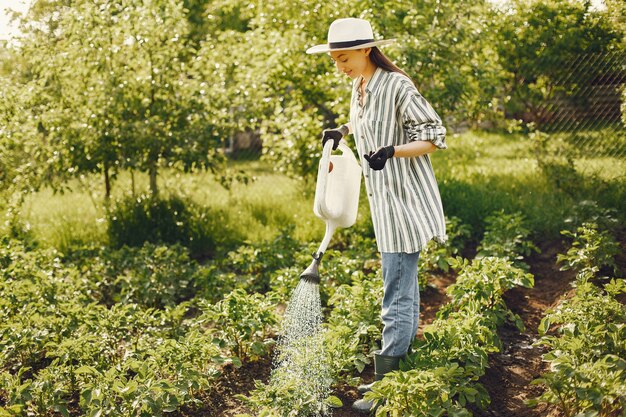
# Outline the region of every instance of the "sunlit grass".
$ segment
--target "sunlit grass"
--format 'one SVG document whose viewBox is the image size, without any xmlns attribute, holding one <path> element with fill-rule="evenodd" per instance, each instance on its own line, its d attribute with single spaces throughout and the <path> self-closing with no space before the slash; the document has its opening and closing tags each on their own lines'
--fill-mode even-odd
<svg viewBox="0 0 626 417">
<path fill-rule="evenodd" d="M 273 172 L 270 167 L 258 162 L 249 162 L 241 166 L 240 162 L 233 165 L 244 168 L 251 178 L 248 184 L 234 183 L 230 189 L 224 188 L 210 172 L 183 174 L 172 171 L 162 171 L 159 177 L 160 193 L 164 195 L 172 193 L 190 197 L 201 205 L 225 211 L 233 230 L 245 240 L 254 242 L 274 238 L 284 226 L 295 225 L 295 237 L 303 241 L 321 239 L 324 230 L 322 222 L 312 213 L 312 193 L 306 193 L 301 182 Z M 106 222 L 106 212 L 104 202 L 104 183 L 97 175 L 78 181 L 72 181 L 69 185 L 72 191 L 61 194 L 55 194 L 47 188 L 27 198 L 22 214 L 23 220 L 30 225 L 35 237 L 45 244 L 64 249 L 73 244 L 107 243 Z M 130 172 L 122 172 L 113 185 L 112 200 L 132 193 Z M 134 173 L 135 195 L 148 193 L 148 179 L 145 174 Z"/>
<path fill-rule="evenodd" d="M 626 162 L 617 158 L 594 157 L 578 160 L 575 167 L 586 181 L 575 196 L 555 188 L 538 166 L 531 140 L 524 136 L 470 131 L 459 135 L 450 134 L 448 138 L 449 150 L 434 152 L 432 159 L 442 196 L 445 215 L 458 217 L 473 226 L 476 235 L 480 235 L 484 218 L 495 210 L 522 211 L 538 239 L 558 237 L 565 217 L 571 212 L 573 204 L 583 199 L 594 199 L 604 206 L 626 211 L 625 182 Z M 314 184 L 305 187 L 302 182 L 274 172 L 269 164 L 259 161 L 234 161 L 229 164 L 232 169 L 243 170 L 250 178 L 249 184 L 233 183 L 230 189 L 223 188 L 210 171 L 185 174 L 170 170 L 161 170 L 158 180 L 161 195 L 175 194 L 189 197 L 199 204 L 227 214 L 226 218 L 232 230 L 245 241 L 257 242 L 274 238 L 281 229 L 290 225 L 295 226 L 295 239 L 306 242 L 319 242 L 324 235 L 324 224 L 312 212 Z M 83 243 L 107 243 L 104 201 L 104 181 L 100 175 L 70 182 L 71 192 L 55 195 L 49 190 L 43 190 L 27 198 L 22 215 L 24 220 L 29 223 L 37 239 L 60 249 Z M 113 182 L 112 200 L 131 194 L 133 176 L 135 195 L 148 193 L 148 175 L 124 171 Z M 368 200 L 362 194 L 358 221 L 366 221 L 369 216 Z"/>
<path fill-rule="evenodd" d="M 503 209 L 509 212 L 520 211 L 525 215 L 531 225 L 537 239 L 558 237 L 565 218 L 571 214 L 573 205 L 584 199 L 594 199 L 606 207 L 610 207 L 625 211 L 624 190 L 626 166 L 625 161 L 615 158 L 609 158 L 601 166 L 596 162 L 603 158 L 589 158 L 577 160 L 575 167 L 581 178 L 581 184 L 573 191 L 566 192 L 555 187 L 539 167 L 532 140 L 522 135 L 509 135 L 470 131 L 460 135 L 451 135 L 448 139 L 449 150 L 435 152 L 432 158 L 434 167 L 440 186 L 445 214 L 459 217 L 464 221 L 472 225 L 479 234 L 482 229 L 482 220 L 493 211 Z"/>
</svg>

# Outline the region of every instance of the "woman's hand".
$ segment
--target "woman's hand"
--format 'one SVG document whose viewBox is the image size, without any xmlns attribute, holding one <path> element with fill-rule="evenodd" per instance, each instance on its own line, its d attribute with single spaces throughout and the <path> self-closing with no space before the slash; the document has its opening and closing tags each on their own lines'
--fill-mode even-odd
<svg viewBox="0 0 626 417">
<path fill-rule="evenodd" d="M 323 130 L 322 135 L 322 148 L 328 140 L 333 140 L 334 144 L 333 145 L 333 150 L 336 150 L 338 146 L 340 141 L 343 137 L 349 133 L 349 126 L 343 125 L 338 128 L 334 129 L 327 129 Z"/>
<path fill-rule="evenodd" d="M 367 154 L 363 155 L 368 162 L 371 169 L 376 170 L 382 170 L 386 164 L 387 160 L 394 156 L 395 150 L 394 146 L 385 146 L 387 147 L 382 147 L 374 153 L 371 151 Z"/>
</svg>

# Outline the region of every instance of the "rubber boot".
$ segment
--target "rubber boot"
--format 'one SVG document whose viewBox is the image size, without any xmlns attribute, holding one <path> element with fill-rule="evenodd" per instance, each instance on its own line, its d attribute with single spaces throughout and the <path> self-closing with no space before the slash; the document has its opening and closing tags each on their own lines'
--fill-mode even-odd
<svg viewBox="0 0 626 417">
<path fill-rule="evenodd" d="M 357 387 L 357 389 L 360 394 L 364 394 L 367 392 L 371 391 L 372 387 L 373 386 L 375 381 L 368 384 L 362 384 Z M 406 356 L 407 356 L 411 355 L 412 351 L 412 346 L 410 345 L 407 352 Z M 378 350 L 374 352 L 375 355 L 380 353 L 382 351 Z"/>
<path fill-rule="evenodd" d="M 374 355 L 375 375 L 375 382 L 382 380 L 385 375 L 390 372 L 399 369 L 400 360 L 404 357 L 396 357 L 377 354 Z M 374 410 L 373 402 L 364 399 L 360 399 L 353 403 L 352 408 L 357 411 L 363 413 L 368 414 Z"/>
<path fill-rule="evenodd" d="M 371 389 L 375 381 L 368 384 L 362 384 L 357 387 L 358 392 L 361 394 L 363 394 L 369 391 L 371 391 Z M 374 350 L 374 355 L 380 354 L 381 350 L 376 350 L 375 352 Z"/>
</svg>

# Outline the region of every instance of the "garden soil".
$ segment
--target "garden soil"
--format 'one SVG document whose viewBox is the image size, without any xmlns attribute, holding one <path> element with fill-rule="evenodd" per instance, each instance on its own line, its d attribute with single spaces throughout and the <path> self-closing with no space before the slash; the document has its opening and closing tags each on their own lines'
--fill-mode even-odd
<svg viewBox="0 0 626 417">
<path fill-rule="evenodd" d="M 539 246 L 542 253 L 532 255 L 527 261 L 535 278 L 535 288 L 514 288 L 505 294 L 506 305 L 523 320 L 526 329 L 521 334 L 513 325 L 506 325 L 498 331 L 503 344 L 502 352 L 490 355 L 489 366 L 480 381 L 489 393 L 492 402 L 486 409 L 470 408 L 475 417 L 561 417 L 557 409 L 543 405 L 533 408 L 526 407 L 525 400 L 538 396 L 542 388 L 529 383 L 548 370 L 541 358 L 545 350 L 532 344 L 537 338 L 537 328 L 547 309 L 556 306 L 561 298 L 573 295 L 572 284 L 576 275 L 571 271 L 560 271 L 556 262 L 557 254 L 566 252 L 566 247 L 560 242 L 547 242 Z M 235 395 L 248 393 L 254 389 L 254 380 L 268 382 L 272 359 L 267 358 L 257 362 L 249 363 L 236 370 L 231 364 L 226 366 L 213 391 L 204 398 L 202 407 L 182 409 L 178 417 L 232 417 L 242 413 L 252 413 Z M 421 295 L 421 321 L 418 333 L 419 338 L 424 326 L 432 322 L 440 306 L 448 301 L 444 290 L 456 279 L 452 273 L 429 278 L 429 285 Z M 333 411 L 334 417 L 355 417 L 363 415 L 352 411 L 349 405 L 360 397 L 355 387 L 343 384 L 335 387 L 334 394 L 342 400 L 344 406 Z M 616 259 L 623 275 L 626 270 L 626 232 L 617 235 L 623 249 Z M 373 369 L 369 365 L 361 375 L 366 382 L 373 380 Z M 473 258 L 473 254 L 463 253 L 464 257 Z"/>
</svg>

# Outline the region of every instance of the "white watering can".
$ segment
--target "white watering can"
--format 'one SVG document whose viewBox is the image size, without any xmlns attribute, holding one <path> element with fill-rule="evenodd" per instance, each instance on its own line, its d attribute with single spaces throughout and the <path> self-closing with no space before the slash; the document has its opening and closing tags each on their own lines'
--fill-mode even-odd
<svg viewBox="0 0 626 417">
<path fill-rule="evenodd" d="M 328 140 L 324 146 L 319 164 L 313 211 L 317 217 L 325 221 L 326 225 L 326 230 L 324 238 L 317 252 L 312 255 L 314 259 L 310 266 L 302 273 L 300 277 L 314 282 L 319 283 L 318 267 L 322 256 L 326 249 L 335 230 L 340 227 L 345 228 L 352 226 L 356 221 L 358 209 L 361 174 L 361 167 L 353 153 L 344 140 L 340 141 L 338 148 L 341 154 L 332 155 L 333 140 Z"/>
</svg>

